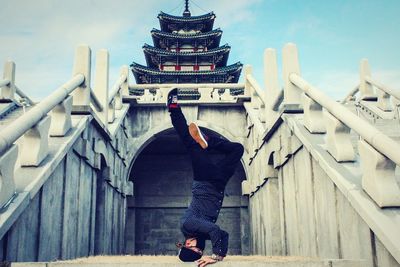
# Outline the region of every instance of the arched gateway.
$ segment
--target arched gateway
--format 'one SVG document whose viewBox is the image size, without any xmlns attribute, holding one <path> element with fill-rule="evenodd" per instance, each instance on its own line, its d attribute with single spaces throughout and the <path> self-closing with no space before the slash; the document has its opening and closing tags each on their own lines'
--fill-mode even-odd
<svg viewBox="0 0 400 267">
<path fill-rule="evenodd" d="M 171 124 L 167 110 L 162 107 L 135 107 L 131 108 L 129 115 L 130 125 L 136 125 L 140 120 L 141 130 L 136 127 L 131 127 L 131 133 L 133 137 L 131 144 L 132 152 L 129 156 L 130 167 L 128 178 L 134 185 L 134 195 L 127 198 L 127 213 L 125 243 L 127 254 L 176 254 L 175 242 L 182 240 L 182 235 L 179 229 L 179 220 L 183 213 L 190 203 L 191 197 L 191 185 L 193 178 L 190 158 L 186 150 Z M 241 164 L 229 182 L 225 192 L 225 198 L 222 211 L 217 223 L 230 233 L 230 254 L 247 254 L 249 250 L 248 207 L 247 198 L 243 197 L 241 191 L 241 182 L 246 179 L 246 173 L 245 164 Z M 216 107 L 187 106 L 182 108 L 189 121 L 196 121 L 208 135 L 217 135 L 232 141 L 242 142 L 244 136 L 243 127 L 245 123 L 244 116 L 239 114 L 244 110 L 240 107 L 234 106 L 229 108 L 230 112 Z M 216 152 L 213 156 L 216 160 L 223 155 Z M 231 120 L 235 123 L 228 124 Z"/>
</svg>

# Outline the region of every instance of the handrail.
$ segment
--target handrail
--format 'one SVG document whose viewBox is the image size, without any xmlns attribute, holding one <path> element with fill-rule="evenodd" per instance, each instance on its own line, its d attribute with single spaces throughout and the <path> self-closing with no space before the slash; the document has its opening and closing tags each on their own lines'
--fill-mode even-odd
<svg viewBox="0 0 400 267">
<path fill-rule="evenodd" d="M 17 119 L 0 132 L 0 154 L 3 153 L 17 140 L 27 131 L 33 127 L 36 124 L 49 112 L 58 104 L 66 98 L 67 96 L 84 82 L 85 78 L 84 74 L 77 74 L 77 75 L 57 89 L 51 94 L 23 115 Z"/>
<path fill-rule="evenodd" d="M 358 85 L 354 87 L 346 96 L 346 97 L 339 103 L 344 104 L 359 91 L 359 85 Z"/>
<path fill-rule="evenodd" d="M 265 93 L 261 88 L 255 79 L 251 74 L 248 74 L 246 77 L 248 82 L 250 83 L 251 87 L 253 87 L 255 91 L 260 98 L 263 103 L 265 104 L 265 96 L 264 98 Z"/>
<path fill-rule="evenodd" d="M 358 116 L 351 112 L 344 106 L 328 97 L 318 89 L 314 87 L 297 74 L 293 73 L 289 75 L 290 81 L 307 94 L 311 98 L 322 106 L 339 120 L 359 134 L 363 139 L 378 151 L 383 154 L 398 165 L 400 165 L 400 145 L 392 139 L 371 125 L 367 121 L 361 120 Z"/>
<path fill-rule="evenodd" d="M 0 87 L 6 86 L 10 84 L 10 80 L 6 79 L 2 80 L 0 80 Z"/>
<path fill-rule="evenodd" d="M 28 100 L 29 104 L 32 105 L 36 103 L 30 98 L 21 90 L 17 87 L 15 85 L 16 91 L 16 92 L 20 97 L 25 99 Z"/>
<path fill-rule="evenodd" d="M 273 111 L 277 111 L 279 110 L 279 106 L 280 106 L 284 99 L 284 90 L 280 90 L 277 96 L 275 97 L 271 103 L 271 107 Z"/>
<path fill-rule="evenodd" d="M 95 108 L 98 112 L 102 112 L 104 108 L 103 106 L 95 94 L 91 89 L 90 92 L 91 104 L 92 102 Z"/>
<path fill-rule="evenodd" d="M 113 100 L 114 98 L 118 93 L 121 89 L 121 85 L 127 80 L 127 76 L 122 74 L 113 86 L 111 90 L 111 92 L 109 98 L 109 105 Z"/>
<path fill-rule="evenodd" d="M 242 89 L 245 87 L 244 84 L 228 83 L 203 84 L 196 84 L 190 83 L 188 84 L 131 84 L 129 85 L 129 89 L 148 89 L 169 88 L 215 88 L 219 88 L 224 89 L 222 88 L 238 89 Z"/>
<path fill-rule="evenodd" d="M 369 76 L 366 76 L 365 79 L 367 82 L 383 91 L 399 100 L 400 100 L 400 91 L 396 91 L 374 80 Z"/>
<path fill-rule="evenodd" d="M 16 93 L 22 98 L 23 98 L 27 99 L 30 104 L 34 104 L 34 101 L 31 99 L 25 94 L 16 86 L 15 85 Z M 5 80 L 0 80 L 0 87 L 6 86 L 10 84 L 10 80 L 8 79 L 3 79 Z"/>
</svg>

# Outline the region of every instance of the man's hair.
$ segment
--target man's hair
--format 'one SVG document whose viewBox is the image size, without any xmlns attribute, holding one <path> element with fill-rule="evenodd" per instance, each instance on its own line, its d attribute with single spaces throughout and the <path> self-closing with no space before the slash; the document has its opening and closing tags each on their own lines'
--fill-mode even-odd
<svg viewBox="0 0 400 267">
<path fill-rule="evenodd" d="M 202 256 L 202 254 L 192 250 L 193 249 L 187 248 L 182 244 L 185 244 L 187 239 L 194 238 L 196 239 L 196 247 L 203 251 L 205 247 L 205 239 L 203 238 L 191 237 L 187 237 L 183 243 L 178 243 L 175 245 L 179 248 L 180 248 L 178 255 L 179 259 L 184 262 L 193 262 L 201 258 Z"/>
<path fill-rule="evenodd" d="M 185 247 L 182 247 L 179 251 L 178 256 L 181 261 L 186 262 L 193 262 L 201 258 L 202 256 L 201 254 L 190 249 Z"/>
</svg>

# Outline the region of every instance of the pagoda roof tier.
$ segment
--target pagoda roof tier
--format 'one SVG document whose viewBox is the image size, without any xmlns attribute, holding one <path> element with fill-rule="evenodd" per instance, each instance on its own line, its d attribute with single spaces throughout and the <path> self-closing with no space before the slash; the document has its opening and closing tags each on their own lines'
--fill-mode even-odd
<svg viewBox="0 0 400 267">
<path fill-rule="evenodd" d="M 226 44 L 223 46 L 205 51 L 187 52 L 183 51 L 179 52 L 170 51 L 158 48 L 145 44 L 143 48 L 146 60 L 148 66 L 156 68 L 160 64 L 162 64 L 167 61 L 171 61 L 174 62 L 178 60 L 180 62 L 195 62 L 195 58 L 197 58 L 197 62 L 208 62 L 216 65 L 216 67 L 222 67 L 227 65 L 229 54 L 231 47 Z"/>
<path fill-rule="evenodd" d="M 137 84 L 167 83 L 186 83 L 190 82 L 201 83 L 237 83 L 239 79 L 240 73 L 243 66 L 240 62 L 224 67 L 214 69 L 216 70 L 198 71 L 161 71 L 157 69 L 150 68 L 133 62 L 130 66 L 133 74 L 134 74 Z"/>
<path fill-rule="evenodd" d="M 188 34 L 182 34 L 172 33 L 161 31 L 154 28 L 151 32 L 153 40 L 154 46 L 158 48 L 162 48 L 164 49 L 168 48 L 173 45 L 181 45 L 188 44 L 197 47 L 201 45 L 210 49 L 215 48 L 219 46 L 222 34 L 222 30 L 218 29 L 204 33 Z"/>
<path fill-rule="evenodd" d="M 203 32 L 207 32 L 213 29 L 214 20 L 216 17 L 214 13 L 212 12 L 203 15 L 197 16 L 176 16 L 172 15 L 162 12 L 160 12 L 158 16 L 159 21 L 161 30 L 165 32 L 169 32 L 178 31 L 182 29 L 187 31 L 192 30 Z"/>
</svg>

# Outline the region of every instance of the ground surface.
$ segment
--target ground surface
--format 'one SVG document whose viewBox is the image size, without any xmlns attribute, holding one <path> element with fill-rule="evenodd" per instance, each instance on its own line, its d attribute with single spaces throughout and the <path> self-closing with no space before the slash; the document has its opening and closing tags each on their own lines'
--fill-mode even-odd
<svg viewBox="0 0 400 267">
<path fill-rule="evenodd" d="M 97 256 L 95 257 L 81 258 L 73 260 L 66 262 L 83 263 L 127 263 L 148 262 L 155 263 L 159 262 L 166 263 L 178 263 L 181 261 L 175 256 Z M 318 261 L 319 259 L 308 258 L 304 257 L 295 257 L 263 256 L 227 256 L 224 260 L 224 262 L 233 261 L 257 261 L 264 262 L 269 261 L 273 262 L 304 261 Z"/>
</svg>

